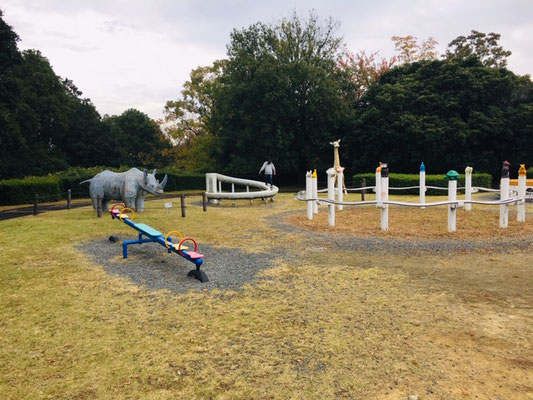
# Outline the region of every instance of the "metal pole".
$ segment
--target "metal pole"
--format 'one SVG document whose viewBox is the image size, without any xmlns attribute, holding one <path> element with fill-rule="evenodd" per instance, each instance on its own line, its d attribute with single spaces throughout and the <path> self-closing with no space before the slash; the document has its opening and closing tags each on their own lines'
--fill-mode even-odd
<svg viewBox="0 0 533 400">
<path fill-rule="evenodd" d="M 361 192 L 361 201 L 365 201 L 365 197 L 366 189 L 363 189 Z M 366 187 L 366 178 L 363 178 L 362 181 L 362 187 Z"/>
<path fill-rule="evenodd" d="M 186 217 L 185 206 L 185 195 L 183 194 L 180 195 L 181 207 L 181 213 L 182 218 L 184 218 Z"/>
<path fill-rule="evenodd" d="M 68 189 L 67 192 L 67 209 L 71 210 L 71 189 Z"/>
<path fill-rule="evenodd" d="M 38 209 L 39 195 L 37 194 L 35 194 L 34 202 L 34 206 L 33 215 L 37 215 L 38 213 Z"/>
<path fill-rule="evenodd" d="M 101 196 L 97 196 L 97 217 L 100 218 L 102 217 L 102 198 Z"/>
</svg>

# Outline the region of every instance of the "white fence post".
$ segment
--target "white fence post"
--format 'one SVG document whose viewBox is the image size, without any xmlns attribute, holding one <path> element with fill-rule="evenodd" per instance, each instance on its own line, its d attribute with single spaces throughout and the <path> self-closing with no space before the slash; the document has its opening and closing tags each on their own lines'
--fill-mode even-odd
<svg viewBox="0 0 533 400">
<path fill-rule="evenodd" d="M 457 180 L 459 175 L 455 170 L 450 170 L 445 177 L 448 181 L 448 199 L 450 202 L 457 201 Z M 448 232 L 456 232 L 456 218 L 457 204 L 448 204 Z"/>
<path fill-rule="evenodd" d="M 525 198 L 518 202 L 517 209 L 517 222 L 525 222 L 526 212 L 525 195 L 526 197 L 526 176 L 527 172 L 526 171 L 525 164 L 520 164 L 520 168 L 518 174 L 518 197 Z"/>
<path fill-rule="evenodd" d="M 419 187 L 419 192 L 420 202 L 421 204 L 425 204 L 426 183 L 426 178 L 425 180 L 426 173 L 426 169 L 423 161 L 420 166 Z M 424 208 L 426 207 L 422 207 L 420 208 Z"/>
<path fill-rule="evenodd" d="M 472 176 L 473 168 L 469 166 L 468 165 L 465 169 L 465 200 L 470 201 L 471 201 L 472 195 Z M 465 207 L 465 211 L 471 211 L 472 209 L 472 204 L 470 203 L 465 203 L 464 206 Z"/>
<path fill-rule="evenodd" d="M 509 197 L 509 184 L 510 186 L 509 177 L 509 162 L 504 161 L 502 169 L 502 176 L 500 186 L 500 200 L 507 200 Z M 508 223 L 509 205 L 507 204 L 501 204 L 500 207 L 500 228 L 508 228 Z"/>
<path fill-rule="evenodd" d="M 327 183 L 328 195 L 328 199 L 334 201 L 335 199 L 335 171 L 333 168 L 329 168 L 326 172 L 327 174 Z M 335 204 L 328 204 L 328 222 L 329 226 L 335 226 Z"/>
<path fill-rule="evenodd" d="M 379 167 L 376 168 L 375 179 L 375 193 L 377 205 L 375 206 L 379 207 L 382 205 L 380 205 L 381 199 L 381 174 L 382 164 L 381 161 Z"/>
<path fill-rule="evenodd" d="M 337 200 L 340 202 L 344 201 L 343 200 L 343 186 L 344 176 L 342 171 L 337 173 Z M 343 205 L 338 203 L 337 207 L 338 211 L 343 210 Z"/>
<path fill-rule="evenodd" d="M 313 187 L 312 180 L 313 180 L 311 171 L 306 172 L 306 186 L 305 197 L 307 201 L 307 219 L 312 221 L 313 217 L 313 202 L 309 200 L 314 197 L 313 196 Z"/>
<path fill-rule="evenodd" d="M 318 184 L 317 171 L 316 168 L 313 172 L 312 177 L 313 198 L 318 199 Z M 318 214 L 318 202 L 314 200 L 313 205 L 313 210 L 314 214 Z"/>
<path fill-rule="evenodd" d="M 389 173 L 388 164 L 383 163 L 381 167 L 381 174 L 380 197 L 381 197 L 380 201 L 388 201 L 389 181 Z M 388 204 L 382 204 L 381 213 L 381 231 L 388 231 Z"/>
</svg>

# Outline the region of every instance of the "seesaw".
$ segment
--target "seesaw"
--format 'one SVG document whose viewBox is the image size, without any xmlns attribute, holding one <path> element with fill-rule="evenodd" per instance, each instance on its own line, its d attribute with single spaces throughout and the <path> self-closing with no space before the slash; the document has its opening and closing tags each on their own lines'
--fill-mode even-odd
<svg viewBox="0 0 533 400">
<path fill-rule="evenodd" d="M 189 237 L 184 237 L 179 231 L 171 231 L 165 235 L 153 228 L 145 224 L 133 222 L 135 215 L 134 209 L 125 207 L 125 205 L 121 203 L 113 206 L 110 211 L 112 219 L 117 219 L 139 232 L 139 238 L 136 240 L 123 241 L 123 258 L 128 258 L 128 246 L 134 244 L 150 243 L 151 242 L 158 243 L 168 249 L 168 253 L 174 252 L 189 261 L 196 265 L 196 269 L 189 271 L 188 276 L 192 276 L 202 282 L 208 282 L 209 280 L 204 272 L 200 268 L 203 263 L 204 255 L 197 252 L 198 245 L 194 239 Z M 187 241 L 194 242 L 194 251 L 189 250 L 188 247 L 183 245 Z M 172 243 L 172 235 L 179 235 L 179 243 Z M 121 210 L 114 209 L 117 207 L 122 207 Z M 131 218 L 128 213 L 128 212 L 131 212 Z"/>
</svg>

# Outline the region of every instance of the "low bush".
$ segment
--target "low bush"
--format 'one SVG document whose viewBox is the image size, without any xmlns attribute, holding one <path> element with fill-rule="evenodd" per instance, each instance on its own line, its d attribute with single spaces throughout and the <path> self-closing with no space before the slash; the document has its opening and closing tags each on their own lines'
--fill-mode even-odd
<svg viewBox="0 0 533 400">
<path fill-rule="evenodd" d="M 0 180 L 0 204 L 3 205 L 28 204 L 34 202 L 35 196 L 37 193 L 39 196 L 39 201 L 56 201 L 62 199 L 62 193 L 58 177 L 54 176 L 46 176 L 42 177 L 32 177 L 21 179 Z"/>
<path fill-rule="evenodd" d="M 20 179 L 13 179 L 0 181 L 0 205 L 12 205 L 33 203 L 36 194 L 38 194 L 40 201 L 56 201 L 66 197 L 70 188 L 72 198 L 89 198 L 89 183 L 83 184 L 79 182 L 90 179 L 106 169 L 117 172 L 129 171 L 130 167 L 124 166 L 117 168 L 112 168 L 101 166 L 87 168 L 76 167 L 69 168 L 67 170 L 41 177 L 31 177 Z M 201 190 L 205 189 L 205 174 L 186 173 L 177 171 L 171 168 L 157 169 L 156 176 L 161 182 L 165 174 L 169 175 L 165 191 Z"/>
<path fill-rule="evenodd" d="M 389 187 L 398 187 L 419 186 L 419 174 L 403 174 L 391 173 L 389 176 Z M 492 188 L 492 175 L 485 173 L 474 173 L 472 176 L 472 186 L 485 187 Z M 375 186 L 375 173 L 361 173 L 353 176 L 353 187 L 359 187 L 363 186 L 363 178 L 366 182 L 366 186 Z M 426 186 L 447 187 L 448 183 L 444 178 L 444 174 L 435 175 L 426 175 Z M 447 195 L 446 191 L 428 188 L 426 194 L 429 195 Z M 391 193 L 398 194 L 418 194 L 420 189 L 408 189 L 410 190 L 395 191 L 391 191 Z M 458 187 L 464 187 L 465 182 L 464 174 L 461 174 L 458 180 Z"/>
<path fill-rule="evenodd" d="M 157 178 L 160 182 L 162 180 L 164 175 L 167 174 L 168 178 L 167 183 L 164 190 L 168 192 L 171 191 L 196 190 L 205 190 L 205 174 L 193 173 L 180 172 L 176 171 L 171 168 L 164 168 L 157 171 Z"/>
</svg>

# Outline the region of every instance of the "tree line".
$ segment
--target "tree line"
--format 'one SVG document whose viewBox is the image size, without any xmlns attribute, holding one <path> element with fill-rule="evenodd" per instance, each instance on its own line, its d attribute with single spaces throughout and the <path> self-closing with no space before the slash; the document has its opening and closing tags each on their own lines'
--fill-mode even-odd
<svg viewBox="0 0 533 400">
<path fill-rule="evenodd" d="M 183 146 L 177 163 L 200 170 L 207 165 L 230 174 L 252 174 L 267 156 L 271 156 L 282 174 L 302 178 L 306 170 L 315 168 L 324 169 L 332 165 L 331 140 L 341 139 L 341 160 L 349 174 L 373 170 L 379 161 L 388 161 L 395 172 L 414 172 L 423 160 L 434 173 L 471 165 L 478 171 L 497 175 L 502 161 L 508 159 L 518 168 L 518 163 L 533 164 L 533 87 L 529 76 L 518 76 L 506 68 L 509 52 L 499 45 L 500 34 L 473 31 L 450 42 L 445 54 L 439 57 L 436 48 L 437 42 L 431 37 L 421 42 L 412 36 L 393 36 L 397 55 L 389 59 L 380 58 L 377 53 L 360 52 L 355 54 L 346 51 L 337 32 L 338 24 L 331 19 L 322 21 L 313 13 L 304 21 L 295 14 L 275 24 L 258 23 L 246 28 L 232 31 L 226 59 L 194 70 L 179 99 L 168 102 L 165 110 L 170 132 Z M 208 161 L 196 162 L 197 153 L 209 154 Z"/>
<path fill-rule="evenodd" d="M 171 146 L 158 125 L 145 114 L 135 109 L 129 109 L 119 115 L 101 117 L 90 99 L 82 97 L 82 93 L 71 80 L 57 76 L 49 62 L 38 50 L 19 51 L 17 44 L 19 37 L 3 19 L 0 9 L 0 179 L 44 174 L 65 169 L 72 165 L 88 167 L 98 165 L 114 166 L 127 165 L 157 166 L 165 162 L 164 152 Z"/>
<path fill-rule="evenodd" d="M 499 45 L 500 34 L 473 31 L 450 42 L 445 54 L 439 56 L 436 50 L 437 42 L 431 37 L 420 42 L 413 36 L 393 36 L 396 56 L 386 60 L 376 53 L 348 52 L 338 32 L 339 23 L 331 19 L 322 20 L 314 13 L 303 19 L 295 13 L 276 23 L 259 23 L 231 32 L 226 58 L 193 70 L 180 95 L 166 103 L 164 124 L 154 122 L 140 111 L 131 109 L 118 116 L 100 116 L 89 99 L 84 98 L 73 82 L 56 76 L 47 59 L 36 50 L 18 51 L 16 34 L 0 17 L 0 177 L 45 173 L 71 166 L 118 165 L 153 166 L 173 165 L 177 170 L 196 172 L 221 172 L 239 176 L 254 175 L 266 157 L 274 159 L 279 175 L 301 180 L 306 170 L 329 168 L 332 163 L 331 141 L 341 138 L 341 161 L 350 175 L 373 170 L 379 161 L 388 161 L 395 172 L 414 172 L 422 160 L 433 173 L 472 165 L 478 171 L 497 175 L 502 160 L 533 164 L 533 103 L 533 86 L 529 76 L 518 76 L 505 67 L 510 53 Z"/>
</svg>

